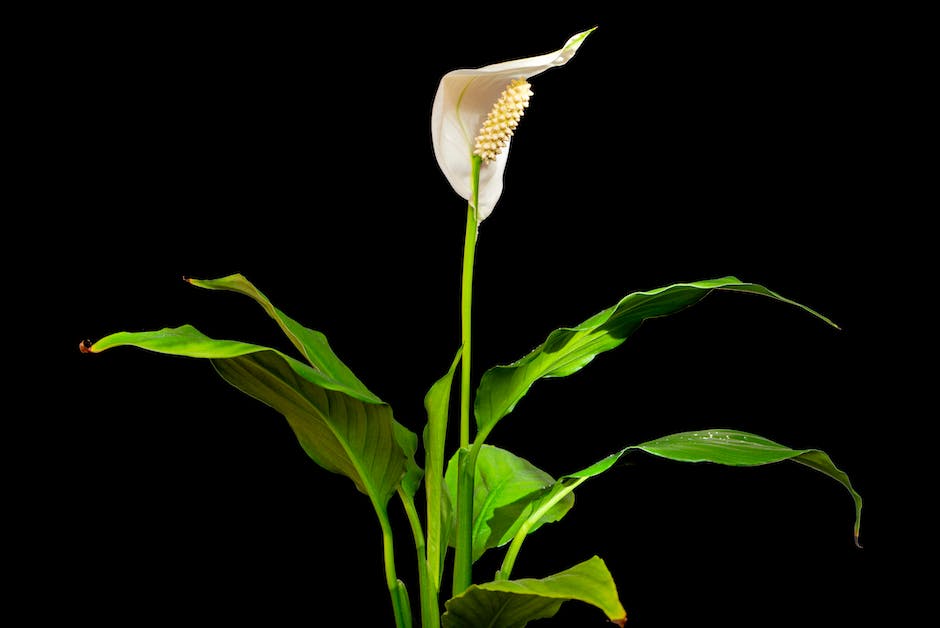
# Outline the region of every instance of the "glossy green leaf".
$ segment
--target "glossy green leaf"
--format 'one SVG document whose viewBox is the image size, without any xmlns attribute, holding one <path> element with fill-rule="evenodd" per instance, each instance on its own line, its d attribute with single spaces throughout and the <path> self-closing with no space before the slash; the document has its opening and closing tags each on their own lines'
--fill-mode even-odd
<svg viewBox="0 0 940 628">
<path fill-rule="evenodd" d="M 751 433 L 725 429 L 711 429 L 700 431 L 678 433 L 625 448 L 576 473 L 569 474 L 560 478 L 550 493 L 554 495 L 572 488 L 584 480 L 596 476 L 611 468 L 623 455 L 632 450 L 639 450 L 670 460 L 685 462 L 707 462 L 732 466 L 759 466 L 789 460 L 802 464 L 825 474 L 839 482 L 849 491 L 855 505 L 855 518 L 854 533 L 857 544 L 859 534 L 862 499 L 854 489 L 847 475 L 837 468 L 826 453 L 815 449 L 792 449 Z"/>
<path fill-rule="evenodd" d="M 566 376 L 576 372 L 589 363 L 599 354 L 615 348 L 624 342 L 645 320 L 675 313 L 696 303 L 714 290 L 752 293 L 775 299 L 798 307 L 835 327 L 832 321 L 809 308 L 756 284 L 744 283 L 732 276 L 718 279 L 673 285 L 646 292 L 632 293 L 613 306 L 593 316 L 575 327 L 558 329 L 551 333 L 545 342 L 521 359 L 511 364 L 492 368 L 483 375 L 475 400 L 475 414 L 478 427 L 484 435 L 502 418 L 509 413 L 537 379 Z"/>
<path fill-rule="evenodd" d="M 464 592 L 448 601 L 443 619 L 443 628 L 521 628 L 533 620 L 555 616 L 563 601 L 576 600 L 598 607 L 614 625 L 625 626 L 626 613 L 619 599 L 615 583 L 603 560 L 596 556 L 569 569 L 542 579 L 505 580 L 473 585 Z"/>
<path fill-rule="evenodd" d="M 271 303 L 269 299 L 241 274 L 235 274 L 221 278 L 208 280 L 189 278 L 185 279 L 192 285 L 211 290 L 232 291 L 249 297 L 256 301 L 275 321 L 293 344 L 312 366 L 334 381 L 345 390 L 352 392 L 359 398 L 369 398 L 376 403 L 381 403 L 338 357 L 334 353 L 325 335 L 318 331 L 307 328 L 285 314 Z"/>
<path fill-rule="evenodd" d="M 453 378 L 462 355 L 462 349 L 458 351 L 446 374 L 432 385 L 425 397 L 424 404 L 429 419 L 424 432 L 427 506 L 427 558 L 430 577 L 439 588 L 443 571 L 443 565 L 450 539 L 453 511 L 451 495 L 444 480 L 445 444 Z"/>
<path fill-rule="evenodd" d="M 687 462 L 708 462 L 736 466 L 755 466 L 789 460 L 802 464 L 831 477 L 845 487 L 853 499 L 855 510 L 854 538 L 858 544 L 862 503 L 862 498 L 854 489 L 848 476 L 836 466 L 825 452 L 815 449 L 791 449 L 760 436 L 738 431 L 723 429 L 714 429 L 697 432 L 685 432 L 656 439 L 633 447 L 651 454 L 672 460 Z"/>
<path fill-rule="evenodd" d="M 401 426 L 397 427 L 389 405 L 373 402 L 371 393 L 351 391 L 348 386 L 324 374 L 313 367 L 271 348 L 247 343 L 209 338 L 190 325 L 148 332 L 120 332 L 101 339 L 86 350 L 96 353 L 118 346 L 132 346 L 165 354 L 209 359 L 222 377 L 235 387 L 270 406 L 285 416 L 305 452 L 318 464 L 328 470 L 349 477 L 360 491 L 368 495 L 378 507 L 383 508 L 400 483 L 406 471 L 406 454 L 398 443 L 406 437 Z"/>
<path fill-rule="evenodd" d="M 474 482 L 474 496 L 472 546 L 472 558 L 474 562 L 488 549 L 501 546 L 510 541 L 524 521 L 528 518 L 544 493 L 555 485 L 555 479 L 526 460 L 498 447 L 483 445 L 477 460 Z M 532 523 L 531 532 L 543 524 L 559 520 L 570 510 L 574 502 L 574 496 L 570 495 L 555 504 Z M 456 454 L 447 465 L 446 481 L 452 493 L 456 492 L 458 463 Z"/>
<path fill-rule="evenodd" d="M 828 455 L 819 450 L 811 449 L 794 450 L 754 434 L 726 429 L 714 429 L 702 431 L 679 433 L 625 448 L 612 454 L 582 470 L 561 477 L 550 490 L 546 491 L 534 502 L 528 519 L 523 521 L 505 556 L 499 573 L 505 578 L 511 573 L 517 555 L 527 535 L 541 513 L 557 502 L 570 496 L 583 482 L 608 470 L 624 455 L 631 450 L 640 450 L 667 459 L 684 462 L 706 462 L 734 466 L 757 466 L 789 460 L 808 466 L 829 476 L 842 484 L 852 496 L 855 506 L 855 518 L 854 537 L 857 545 L 858 541 L 862 500 L 852 486 L 848 476 L 834 465 Z"/>
<path fill-rule="evenodd" d="M 413 499 L 419 487 L 425 471 L 417 464 L 415 457 L 418 442 L 417 435 L 403 426 L 393 419 L 392 423 L 393 427 L 393 435 L 398 445 L 406 457 L 406 471 L 401 481 L 401 486 L 408 497 Z"/>
</svg>

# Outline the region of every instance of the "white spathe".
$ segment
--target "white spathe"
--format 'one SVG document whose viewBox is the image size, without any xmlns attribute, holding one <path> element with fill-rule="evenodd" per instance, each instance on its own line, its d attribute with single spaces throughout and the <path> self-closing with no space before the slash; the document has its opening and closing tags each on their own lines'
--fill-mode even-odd
<svg viewBox="0 0 940 628">
<path fill-rule="evenodd" d="M 508 84 L 515 78 L 530 78 L 551 68 L 563 65 L 571 59 L 583 41 L 594 28 L 572 36 L 560 50 L 541 55 L 490 65 L 475 69 L 460 69 L 449 72 L 441 80 L 432 106 L 431 125 L 432 142 L 437 161 L 446 178 L 458 195 L 469 201 L 471 194 L 471 165 L 475 138 L 492 107 Z M 494 161 L 481 166 L 478 196 L 478 219 L 481 223 L 492 211 L 502 192 L 504 171 L 510 147 L 508 143 Z"/>
</svg>

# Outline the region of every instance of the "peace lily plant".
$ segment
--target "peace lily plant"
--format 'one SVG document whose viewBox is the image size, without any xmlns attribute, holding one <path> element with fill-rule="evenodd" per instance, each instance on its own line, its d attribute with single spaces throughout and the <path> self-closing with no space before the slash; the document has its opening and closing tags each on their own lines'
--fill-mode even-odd
<svg viewBox="0 0 940 628">
<path fill-rule="evenodd" d="M 383 535 L 385 575 L 396 627 L 414 625 L 407 588 L 396 572 L 394 536 L 387 509 L 394 497 L 405 510 L 417 552 L 420 622 L 424 628 L 518 627 L 554 615 L 565 600 L 577 600 L 597 607 L 611 622 L 623 626 L 627 618 L 612 577 L 603 560 L 595 556 L 558 573 L 539 578 L 513 579 L 513 565 L 527 537 L 541 526 L 562 519 L 573 505 L 573 491 L 586 481 L 604 473 L 632 450 L 677 461 L 755 466 L 790 460 L 817 470 L 843 484 L 854 500 L 856 544 L 862 500 L 846 476 L 822 450 L 792 449 L 751 433 L 716 428 L 676 434 L 621 448 L 588 467 L 556 478 L 508 451 L 487 443 L 495 428 L 539 379 L 574 374 L 600 354 L 620 346 L 646 319 L 672 314 L 696 303 L 713 291 L 732 291 L 759 295 L 789 304 L 834 327 L 828 318 L 767 288 L 730 277 L 683 283 L 631 294 L 575 326 L 554 330 L 543 343 L 513 364 L 490 367 L 471 390 L 471 306 L 474 251 L 478 229 L 499 200 L 512 137 L 533 95 L 529 80 L 549 69 L 567 64 L 592 31 L 573 36 L 561 49 L 546 54 L 478 68 L 454 70 L 442 78 L 432 106 L 431 127 L 435 156 L 448 182 L 468 203 L 462 278 L 461 343 L 452 363 L 424 396 L 427 420 L 420 437 L 395 419 L 391 408 L 369 390 L 333 352 L 325 336 L 287 316 L 241 274 L 208 280 L 187 279 L 194 287 L 238 292 L 259 303 L 297 350 L 296 356 L 255 344 L 209 338 L 190 325 L 147 332 L 119 332 L 79 347 L 90 354 L 125 345 L 167 354 L 208 359 L 224 380 L 283 414 L 307 455 L 326 470 L 347 476 L 372 503 Z M 459 448 L 448 456 L 445 448 L 452 384 L 459 367 Z M 485 552 L 505 547 L 502 565 L 491 582 L 472 583 L 472 566 Z M 450 549 L 454 547 L 452 591 L 441 612 L 441 587 Z M 423 469 L 418 463 L 419 439 L 423 445 Z M 424 507 L 419 509 L 419 493 L 424 495 Z"/>
</svg>

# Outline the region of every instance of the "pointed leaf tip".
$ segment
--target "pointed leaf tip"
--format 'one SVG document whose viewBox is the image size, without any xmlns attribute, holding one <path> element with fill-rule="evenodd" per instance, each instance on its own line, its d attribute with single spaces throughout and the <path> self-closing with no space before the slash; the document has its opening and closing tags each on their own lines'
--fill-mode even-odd
<svg viewBox="0 0 940 628">
<path fill-rule="evenodd" d="M 745 283 L 732 276 L 701 281 L 675 284 L 653 290 L 628 294 L 615 305 L 594 315 L 577 325 L 557 329 L 550 334 L 544 343 L 519 360 L 510 364 L 495 366 L 484 373 L 478 387 L 474 408 L 478 429 L 489 429 L 513 410 L 535 382 L 544 378 L 569 376 L 593 361 L 596 356 L 620 346 L 644 321 L 677 313 L 697 303 L 710 293 L 717 290 L 753 294 L 771 298 L 795 306 L 837 328 L 830 319 L 800 303 L 786 298 L 758 284 Z"/>
<path fill-rule="evenodd" d="M 93 353 L 92 348 L 93 344 L 90 339 L 83 339 L 79 344 L 79 348 L 81 352 L 86 354 Z"/>
</svg>

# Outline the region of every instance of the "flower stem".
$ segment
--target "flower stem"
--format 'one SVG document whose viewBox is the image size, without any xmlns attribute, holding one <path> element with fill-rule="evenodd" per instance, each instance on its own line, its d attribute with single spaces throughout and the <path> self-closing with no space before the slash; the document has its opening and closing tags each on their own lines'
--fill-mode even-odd
<svg viewBox="0 0 940 628">
<path fill-rule="evenodd" d="M 478 198 L 481 157 L 473 155 L 471 165 L 471 196 L 468 207 L 463 260 L 461 318 L 462 345 L 460 411 L 460 452 L 458 460 L 458 479 L 456 545 L 452 589 L 455 596 L 464 592 L 472 582 L 472 540 L 473 484 L 476 457 L 467 455 L 470 444 L 470 432 L 471 334 L 471 315 L 473 264 L 478 228 Z"/>
<path fill-rule="evenodd" d="M 481 158 L 475 154 L 472 158 L 471 181 L 471 197 L 468 207 L 463 260 L 462 285 L 461 322 L 462 345 L 460 425 L 460 448 L 469 448 L 470 438 L 471 325 L 472 286 L 474 257 L 478 230 L 478 195 Z"/>
</svg>

